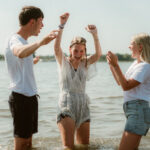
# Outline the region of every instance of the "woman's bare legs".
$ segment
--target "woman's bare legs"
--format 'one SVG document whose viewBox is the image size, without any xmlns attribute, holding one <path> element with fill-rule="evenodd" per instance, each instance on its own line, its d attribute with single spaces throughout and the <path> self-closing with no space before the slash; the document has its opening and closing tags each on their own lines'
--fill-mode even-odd
<svg viewBox="0 0 150 150">
<path fill-rule="evenodd" d="M 75 126 L 75 122 L 69 117 L 64 117 L 66 118 L 62 118 L 60 122 L 58 122 L 58 126 L 61 134 L 62 142 L 65 148 L 68 149 L 73 149 L 74 145 L 74 140 Z"/>
<path fill-rule="evenodd" d="M 135 134 L 128 132 L 125 131 L 123 134 L 122 138 L 120 143 L 119 150 L 138 150 L 138 147 L 142 136 L 140 135 Z"/>
<path fill-rule="evenodd" d="M 76 134 L 76 140 L 77 144 L 81 144 L 88 145 L 89 143 L 90 128 L 90 122 L 83 122 L 85 123 L 81 124 L 79 128 L 77 129 Z"/>
</svg>

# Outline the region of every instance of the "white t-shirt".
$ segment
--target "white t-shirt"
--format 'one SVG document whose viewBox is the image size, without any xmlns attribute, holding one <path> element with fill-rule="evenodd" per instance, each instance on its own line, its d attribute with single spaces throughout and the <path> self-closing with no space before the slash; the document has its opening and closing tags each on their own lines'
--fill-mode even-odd
<svg viewBox="0 0 150 150">
<path fill-rule="evenodd" d="M 139 99 L 141 100 L 150 101 L 150 64 L 149 64 L 145 62 L 137 63 L 137 61 L 134 61 L 132 65 L 131 65 L 126 73 L 125 77 L 128 79 L 133 79 L 141 83 L 138 86 L 127 91 L 124 91 L 124 102 L 130 101 L 133 100 L 139 100 Z"/>
<path fill-rule="evenodd" d="M 37 94 L 37 89 L 34 75 L 33 68 L 33 55 L 31 55 L 27 57 L 23 58 L 19 58 L 13 54 L 13 50 L 14 46 L 19 45 L 24 45 L 28 44 L 28 42 L 18 34 L 15 34 L 11 36 L 11 37 L 8 41 L 5 51 L 5 58 L 8 70 L 8 71 L 10 78 L 10 89 L 15 92 L 20 93 L 26 96 L 32 96 L 36 94 Z"/>
</svg>

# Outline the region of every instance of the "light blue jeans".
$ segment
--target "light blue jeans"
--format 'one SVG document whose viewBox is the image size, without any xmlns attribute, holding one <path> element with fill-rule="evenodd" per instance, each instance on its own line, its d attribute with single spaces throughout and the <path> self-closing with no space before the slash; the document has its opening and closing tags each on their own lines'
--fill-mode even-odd
<svg viewBox="0 0 150 150">
<path fill-rule="evenodd" d="M 132 133 L 134 133 L 138 135 L 146 135 L 150 127 L 150 109 L 149 102 L 142 100 L 131 100 L 133 101 L 126 102 L 123 106 L 124 112 L 127 119 L 125 127 L 125 131 Z"/>
</svg>

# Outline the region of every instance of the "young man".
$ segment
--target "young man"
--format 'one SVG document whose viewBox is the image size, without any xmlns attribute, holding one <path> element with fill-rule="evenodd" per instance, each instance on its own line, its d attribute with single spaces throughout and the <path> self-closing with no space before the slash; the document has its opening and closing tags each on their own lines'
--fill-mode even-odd
<svg viewBox="0 0 150 150">
<path fill-rule="evenodd" d="M 38 36 L 43 26 L 42 22 L 44 17 L 43 12 L 39 8 L 32 6 L 28 6 L 23 8 L 19 15 L 20 28 L 18 32 L 11 36 L 7 44 L 5 53 L 5 57 L 11 82 L 10 84 L 11 94 L 9 98 L 9 102 L 10 110 L 12 114 L 14 127 L 14 150 L 25 150 L 32 146 L 32 135 L 37 132 L 38 128 L 38 110 L 37 89 L 35 79 L 33 71 L 33 63 L 36 63 L 38 58 L 35 60 L 33 60 L 33 54 L 39 47 L 47 44 L 51 41 L 56 38 L 56 34 L 57 30 L 54 30 L 40 41 L 28 45 L 27 39 L 32 36 Z"/>
</svg>

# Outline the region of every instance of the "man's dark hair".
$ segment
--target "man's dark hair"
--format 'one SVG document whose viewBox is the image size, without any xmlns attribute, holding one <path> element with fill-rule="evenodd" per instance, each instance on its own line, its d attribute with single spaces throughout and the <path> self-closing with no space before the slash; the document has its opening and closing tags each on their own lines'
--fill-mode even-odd
<svg viewBox="0 0 150 150">
<path fill-rule="evenodd" d="M 22 24 L 22 26 L 27 24 L 31 19 L 33 19 L 37 20 L 39 18 L 44 18 L 44 15 L 40 8 L 32 6 L 27 6 L 23 7 L 19 15 L 19 21 L 21 26 Z"/>
</svg>

